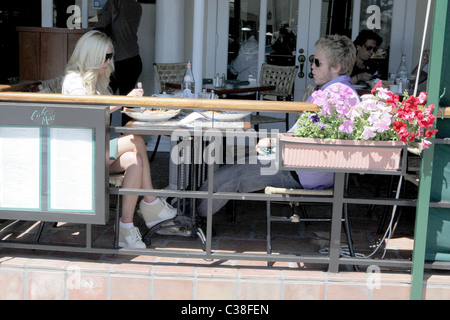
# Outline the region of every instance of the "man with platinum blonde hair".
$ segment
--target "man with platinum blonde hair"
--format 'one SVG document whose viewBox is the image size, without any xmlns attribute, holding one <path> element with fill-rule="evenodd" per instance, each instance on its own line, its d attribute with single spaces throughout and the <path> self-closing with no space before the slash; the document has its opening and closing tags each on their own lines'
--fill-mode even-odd
<svg viewBox="0 0 450 320">
<path fill-rule="evenodd" d="M 270 175 L 261 174 L 268 167 L 260 162 L 253 164 L 238 164 L 226 165 L 218 169 L 214 174 L 214 192 L 240 192 L 245 193 L 263 190 L 266 186 L 297 189 L 325 189 L 334 186 L 334 173 L 330 172 L 296 171 L 277 171 Z M 347 36 L 331 35 L 319 39 L 316 43 L 316 54 L 312 69 L 317 90 L 325 91 L 335 85 L 348 86 L 353 93 L 354 101 L 359 102 L 358 94 L 351 84 L 349 77 L 356 59 L 356 50 L 351 40 Z M 266 138 L 260 140 L 256 148 L 257 154 L 264 155 L 265 150 L 273 150 L 276 146 L 276 138 Z M 197 209 L 201 216 L 207 216 L 207 203 L 206 199 L 199 199 Z M 227 199 L 213 200 L 213 213 L 217 212 L 227 203 Z M 200 190 L 208 190 L 207 181 Z M 289 132 L 293 132 L 297 128 L 296 124 Z M 308 102 L 314 102 L 310 96 Z"/>
</svg>

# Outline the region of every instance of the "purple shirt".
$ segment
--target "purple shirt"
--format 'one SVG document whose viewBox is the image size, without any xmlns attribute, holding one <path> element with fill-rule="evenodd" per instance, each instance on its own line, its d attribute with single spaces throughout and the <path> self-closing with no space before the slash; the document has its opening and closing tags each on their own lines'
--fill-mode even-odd
<svg viewBox="0 0 450 320">
<path fill-rule="evenodd" d="M 334 172 L 326 172 L 304 171 L 297 171 L 297 173 L 299 180 L 302 185 L 304 189 L 322 189 L 331 188 L 334 184 Z M 320 90 L 324 90 L 334 84 L 339 83 L 347 86 L 351 88 L 355 93 L 358 96 L 357 92 L 353 87 L 350 82 L 350 77 L 344 75 L 336 78 L 322 86 Z M 297 123 L 288 132 L 292 134 L 297 127 Z M 309 97 L 307 102 L 311 102 L 313 97 Z"/>
</svg>

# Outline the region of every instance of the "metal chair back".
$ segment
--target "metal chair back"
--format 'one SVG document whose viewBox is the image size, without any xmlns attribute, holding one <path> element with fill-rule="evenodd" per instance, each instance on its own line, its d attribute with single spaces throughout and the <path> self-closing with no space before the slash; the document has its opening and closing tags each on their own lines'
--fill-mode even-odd
<svg viewBox="0 0 450 320">
<path fill-rule="evenodd" d="M 298 66 L 282 66 L 267 64 L 263 64 L 261 68 L 260 77 L 260 85 L 272 85 L 276 86 L 275 90 L 265 91 L 260 92 L 260 99 L 263 100 L 265 95 L 270 96 L 275 96 L 276 100 L 289 101 L 293 100 L 293 91 L 295 79 L 297 74 Z M 286 114 L 284 119 L 276 117 L 264 117 L 264 119 L 260 120 L 260 123 L 268 123 L 285 122 L 286 130 L 287 132 L 290 128 L 289 119 L 289 113 Z M 255 126 L 255 130 L 259 130 L 259 125 Z M 256 117 L 261 117 L 258 112 Z"/>
<path fill-rule="evenodd" d="M 280 66 L 267 64 L 263 64 L 261 68 L 260 79 L 260 84 L 269 85 L 275 85 L 276 89 L 274 90 L 261 92 L 261 95 L 271 95 L 275 96 L 280 100 L 292 100 L 292 97 L 295 80 L 297 74 L 298 66 Z"/>
</svg>

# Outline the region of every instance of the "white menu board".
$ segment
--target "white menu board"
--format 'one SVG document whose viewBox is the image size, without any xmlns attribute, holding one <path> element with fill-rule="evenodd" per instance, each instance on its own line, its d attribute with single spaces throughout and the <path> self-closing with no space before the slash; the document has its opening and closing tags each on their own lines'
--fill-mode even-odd
<svg viewBox="0 0 450 320">
<path fill-rule="evenodd" d="M 49 150 L 48 154 L 49 160 L 49 183 L 48 202 L 50 211 L 63 211 L 94 212 L 94 198 L 93 194 L 94 186 L 94 130 L 85 128 L 51 128 L 49 130 Z"/>
<path fill-rule="evenodd" d="M 0 126 L 0 208 L 12 210 L 41 210 L 41 131 L 39 127 L 11 126 Z"/>
</svg>

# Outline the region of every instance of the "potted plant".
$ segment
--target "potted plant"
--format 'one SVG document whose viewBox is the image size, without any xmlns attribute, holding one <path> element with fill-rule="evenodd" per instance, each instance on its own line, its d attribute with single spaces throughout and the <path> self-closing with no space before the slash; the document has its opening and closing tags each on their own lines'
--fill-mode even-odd
<svg viewBox="0 0 450 320">
<path fill-rule="evenodd" d="M 288 167 L 352 169 L 361 170 L 377 170 L 394 171 L 400 167 L 401 149 L 420 140 L 420 150 L 427 148 L 430 144 L 429 138 L 436 134 L 438 130 L 432 130 L 435 120 L 433 113 L 434 105 L 426 106 L 427 95 L 424 91 L 418 97 L 410 96 L 405 92 L 402 102 L 399 96 L 382 87 L 381 81 L 374 88 L 370 94 L 362 96 L 358 103 L 358 98 L 349 87 L 337 84 L 324 91 L 319 90 L 313 93 L 312 103 L 318 105 L 319 111 L 315 113 L 305 112 L 300 116 L 293 134 L 280 134 L 280 141 L 283 165 Z"/>
</svg>

